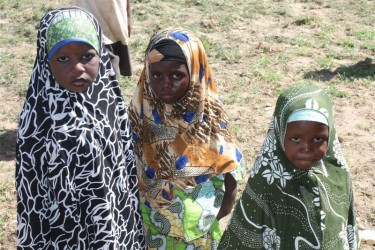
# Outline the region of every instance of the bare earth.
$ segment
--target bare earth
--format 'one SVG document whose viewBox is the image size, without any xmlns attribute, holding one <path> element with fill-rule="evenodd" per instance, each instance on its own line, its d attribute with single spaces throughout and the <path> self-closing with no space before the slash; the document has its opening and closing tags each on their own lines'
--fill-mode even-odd
<svg viewBox="0 0 375 250">
<path fill-rule="evenodd" d="M 280 1 L 278 8 L 286 11 L 286 15 L 258 15 L 250 20 L 238 19 L 225 31 L 218 26 L 219 19 L 204 17 L 199 22 L 199 28 L 192 25 L 197 14 L 194 10 L 185 10 L 186 15 L 177 26 L 186 26 L 211 43 L 208 54 L 215 75 L 237 139 L 244 152 L 250 169 L 255 157 L 261 146 L 274 108 L 277 97 L 281 90 L 298 82 L 305 81 L 329 90 L 333 93 L 341 92 L 343 96 L 333 94 L 335 121 L 341 143 L 352 175 L 358 221 L 360 230 L 375 230 L 375 204 L 374 199 L 375 191 L 375 66 L 375 51 L 370 49 L 356 49 L 351 56 L 335 56 L 327 67 L 323 67 L 316 61 L 326 56 L 327 50 L 315 44 L 319 41 L 316 35 L 325 23 L 346 27 L 346 29 L 335 28 L 331 39 L 337 41 L 355 39 L 350 31 L 361 30 L 361 20 L 353 9 L 344 10 L 337 4 L 326 4 L 322 1 L 304 1 L 292 3 L 288 1 Z M 18 115 L 21 110 L 25 92 L 21 95 L 5 82 L 1 82 L 9 68 L 21 64 L 16 81 L 27 85 L 33 64 L 25 62 L 24 57 L 32 52 L 34 57 L 36 48 L 26 39 L 15 47 L 0 43 L 0 54 L 11 53 L 14 57 L 7 68 L 1 68 L 0 77 L 0 237 L 0 249 L 15 249 L 16 227 L 16 204 L 14 183 L 15 145 Z M 134 75 L 125 81 L 131 81 L 131 86 L 123 89 L 124 98 L 128 103 L 142 67 L 143 52 L 150 36 L 154 31 L 167 25 L 168 21 L 158 23 L 151 19 L 141 18 L 145 16 L 146 3 L 136 2 L 133 6 L 134 16 L 131 43 Z M 239 54 L 232 60 L 218 56 L 227 47 L 238 46 Z M 298 46 L 288 41 L 298 38 L 314 44 L 307 47 L 307 54 Z M 353 72 L 349 70 L 368 72 L 364 75 L 355 76 L 353 82 L 341 77 L 344 72 Z M 314 16 L 315 23 L 311 25 L 297 25 L 297 21 L 306 16 Z M 331 50 L 338 54 L 343 53 L 343 46 L 334 47 L 330 42 Z M 363 242 L 362 249 L 375 249 L 374 243 Z M 0 25 L 5 25 L 12 21 L 0 16 Z M 164 5 L 162 10 L 167 11 L 174 5 L 161 1 Z M 273 72 L 282 77 L 276 80 L 269 80 Z M 51 1 L 56 6 L 63 5 L 69 1 Z M 222 51 L 213 51 L 216 44 L 222 44 Z M 373 1 L 364 1 L 372 6 L 372 15 L 375 10 Z M 229 216 L 220 223 L 224 229 Z M 240 192 L 243 190 L 246 180 L 240 183 Z M 238 9 L 246 7 L 244 3 L 238 3 Z M 0 28 L 0 38 L 6 32 Z M 375 29 L 373 23 L 366 26 Z M 135 46 L 136 42 L 141 44 L 139 48 Z M 277 11 L 274 3 L 272 11 Z M 270 60 L 268 64 L 263 61 Z"/>
</svg>

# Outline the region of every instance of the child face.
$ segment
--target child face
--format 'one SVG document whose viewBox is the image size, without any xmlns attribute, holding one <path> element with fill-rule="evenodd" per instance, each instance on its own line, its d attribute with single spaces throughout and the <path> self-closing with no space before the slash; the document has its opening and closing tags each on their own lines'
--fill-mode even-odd
<svg viewBox="0 0 375 250">
<path fill-rule="evenodd" d="M 329 127 L 321 123 L 310 121 L 295 121 L 287 124 L 287 128 L 284 142 L 285 152 L 288 159 L 297 167 L 304 170 L 308 169 L 324 157 L 328 149 Z"/>
<path fill-rule="evenodd" d="M 185 63 L 174 61 L 161 61 L 159 62 L 151 63 L 149 72 L 150 76 L 150 86 L 155 95 L 161 100 L 165 103 L 172 104 L 183 98 L 189 89 L 190 79 Z"/>
<path fill-rule="evenodd" d="M 53 75 L 55 79 L 61 86 L 70 91 L 75 92 L 82 92 L 86 91 L 93 82 L 98 74 L 99 66 L 100 59 L 95 49 L 87 44 L 79 42 L 72 42 L 60 48 L 56 52 L 52 57 L 50 61 L 50 65 Z"/>
</svg>

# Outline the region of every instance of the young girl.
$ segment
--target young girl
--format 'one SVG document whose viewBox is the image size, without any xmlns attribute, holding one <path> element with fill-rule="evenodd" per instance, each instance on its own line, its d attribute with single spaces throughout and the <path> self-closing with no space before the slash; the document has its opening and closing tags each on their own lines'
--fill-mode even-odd
<svg viewBox="0 0 375 250">
<path fill-rule="evenodd" d="M 230 213 L 233 206 L 236 193 L 236 181 L 242 178 L 244 170 L 241 153 L 234 143 L 222 105 L 219 99 L 216 84 L 211 72 L 203 46 L 199 39 L 191 31 L 180 29 L 166 29 L 155 34 L 151 39 L 146 52 L 145 65 L 130 106 L 130 116 L 134 133 L 133 137 L 139 180 L 142 213 L 148 249 L 216 249 L 221 235 L 218 220 Z"/>
<path fill-rule="evenodd" d="M 18 233 L 17 244 L 18 248 L 39 249 L 141 249 L 143 234 L 139 211 L 137 180 L 127 112 L 106 50 L 102 47 L 100 27 L 92 15 L 79 8 L 61 8 L 48 12 L 41 21 L 38 33 L 37 54 L 24 106 L 20 117 L 17 147 L 16 177 L 18 224 Z"/>
<path fill-rule="evenodd" d="M 348 168 L 341 151 L 333 120 L 332 104 L 328 95 L 323 91 L 312 86 L 305 85 L 290 88 L 279 97 L 266 139 L 252 170 L 248 182 L 241 199 L 237 203 L 230 222 L 220 242 L 219 249 L 358 249 L 358 237 L 353 204 L 353 193 Z"/>
</svg>

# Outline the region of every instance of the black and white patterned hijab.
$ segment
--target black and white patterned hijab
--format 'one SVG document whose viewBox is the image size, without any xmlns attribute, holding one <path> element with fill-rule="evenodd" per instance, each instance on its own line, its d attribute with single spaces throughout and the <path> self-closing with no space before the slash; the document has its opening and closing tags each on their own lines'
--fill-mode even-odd
<svg viewBox="0 0 375 250">
<path fill-rule="evenodd" d="M 139 212 L 137 181 L 128 116 L 112 66 L 107 52 L 99 42 L 100 63 L 98 76 L 86 92 L 80 93 L 71 92 L 59 86 L 52 75 L 47 56 L 47 30 L 57 18 L 80 15 L 91 20 L 96 30 L 97 41 L 101 41 L 101 29 L 93 16 L 80 8 L 70 7 L 50 11 L 42 18 L 38 32 L 37 47 L 37 54 L 25 102 L 20 117 L 17 141 L 16 175 L 18 235 L 17 244 L 18 248 L 37 249 L 143 249 L 143 236 L 141 220 Z"/>
</svg>

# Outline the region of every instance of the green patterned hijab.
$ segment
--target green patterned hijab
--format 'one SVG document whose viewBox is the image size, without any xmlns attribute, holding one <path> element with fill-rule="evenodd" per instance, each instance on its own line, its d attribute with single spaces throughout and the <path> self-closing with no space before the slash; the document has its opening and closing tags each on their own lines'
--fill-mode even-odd
<svg viewBox="0 0 375 250">
<path fill-rule="evenodd" d="M 349 170 L 342 154 L 333 119 L 332 103 L 329 97 L 324 91 L 310 85 L 299 85 L 284 91 L 278 99 L 273 117 L 266 138 L 250 174 L 246 187 L 241 198 L 237 203 L 230 222 L 217 249 L 358 249 L 358 236 L 353 203 L 353 194 Z M 287 158 L 284 151 L 284 139 L 286 131 L 287 121 L 290 115 L 299 110 L 314 110 L 328 117 L 329 135 L 329 141 L 328 150 L 325 157 L 308 170 L 297 169 Z"/>
<path fill-rule="evenodd" d="M 74 42 L 82 42 L 87 44 L 91 46 L 99 53 L 100 49 L 99 40 L 98 40 L 96 28 L 92 20 L 78 10 L 73 9 L 70 11 L 61 12 L 58 16 L 57 15 L 48 28 L 47 35 L 47 39 L 46 43 L 48 54 L 48 59 L 50 59 L 57 50 L 63 46 L 69 43 Z"/>
</svg>

